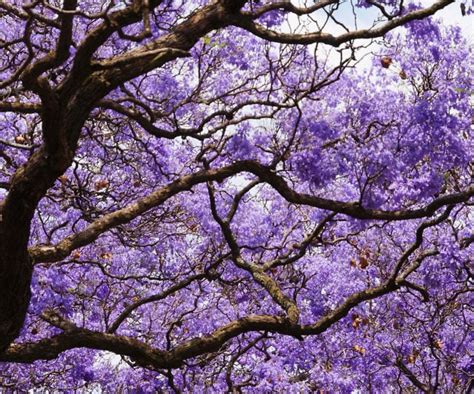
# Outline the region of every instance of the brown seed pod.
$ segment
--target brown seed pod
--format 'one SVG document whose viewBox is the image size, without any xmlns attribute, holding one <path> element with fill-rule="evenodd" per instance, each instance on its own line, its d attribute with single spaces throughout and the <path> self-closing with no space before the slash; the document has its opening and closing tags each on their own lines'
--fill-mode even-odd
<svg viewBox="0 0 474 394">
<path fill-rule="evenodd" d="M 440 350 L 441 348 L 442 350 L 443 345 L 442 341 L 438 339 L 439 340 L 435 340 L 434 342 L 434 346 L 435 348 Z"/>
<path fill-rule="evenodd" d="M 352 325 L 354 329 L 358 329 L 361 324 L 363 321 L 358 315 L 355 319 L 353 316 L 353 320 Z"/>
<path fill-rule="evenodd" d="M 15 142 L 19 144 L 24 144 L 26 142 L 26 138 L 22 135 L 19 135 L 15 137 Z"/>
<path fill-rule="evenodd" d="M 58 179 L 61 183 L 62 185 L 66 185 L 68 180 L 68 177 L 66 175 L 62 175 L 58 177 Z"/>
<path fill-rule="evenodd" d="M 354 345 L 353 348 L 353 350 L 357 352 L 362 355 L 364 355 L 366 351 L 363 347 L 358 345 Z"/>
<path fill-rule="evenodd" d="M 96 192 L 107 187 L 109 184 L 108 180 L 104 179 L 103 180 L 97 181 L 95 185 Z"/>
<path fill-rule="evenodd" d="M 382 66 L 382 67 L 387 68 L 391 65 L 393 61 L 391 57 L 387 56 L 383 56 L 380 61 Z"/>
<path fill-rule="evenodd" d="M 418 356 L 419 355 L 415 352 L 411 354 L 407 357 L 407 361 L 410 365 L 411 364 L 415 363 Z"/>
<path fill-rule="evenodd" d="M 364 269 L 368 267 L 369 263 L 369 262 L 366 256 L 362 255 L 361 255 L 359 259 L 359 264 L 360 268 Z"/>
</svg>

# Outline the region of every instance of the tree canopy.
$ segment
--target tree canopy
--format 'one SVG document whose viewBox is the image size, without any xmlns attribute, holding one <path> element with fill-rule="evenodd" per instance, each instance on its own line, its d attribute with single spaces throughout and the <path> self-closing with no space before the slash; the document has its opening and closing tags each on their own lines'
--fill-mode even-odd
<svg viewBox="0 0 474 394">
<path fill-rule="evenodd" d="M 284 1 L 268 0 L 31 0 L 0 1 L 0 389 L 45 389 L 92 392 L 260 392 L 321 393 L 384 392 L 463 393 L 473 388 L 473 352 L 474 298 L 473 234 L 472 46 L 459 28 L 443 24 L 433 15 L 455 1 L 443 0 L 420 3 L 400 0 L 355 0 Z M 473 10 L 463 2 L 460 13 L 468 14 Z"/>
</svg>

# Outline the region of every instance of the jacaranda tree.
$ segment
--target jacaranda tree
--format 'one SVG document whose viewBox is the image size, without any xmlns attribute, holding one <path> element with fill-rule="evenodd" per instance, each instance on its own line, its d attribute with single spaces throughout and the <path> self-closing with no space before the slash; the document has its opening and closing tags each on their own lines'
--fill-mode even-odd
<svg viewBox="0 0 474 394">
<path fill-rule="evenodd" d="M 459 29 L 444 25 L 432 16 L 455 0 L 435 0 L 429 5 L 397 0 L 318 1 L 224 0 L 167 1 L 147 0 L 0 0 L 0 389 L 22 390 L 180 392 L 382 393 L 387 392 L 461 393 L 470 389 L 473 373 L 473 224 L 472 55 L 470 46 Z M 470 14 L 469 5 L 462 3 L 460 14 Z"/>
</svg>

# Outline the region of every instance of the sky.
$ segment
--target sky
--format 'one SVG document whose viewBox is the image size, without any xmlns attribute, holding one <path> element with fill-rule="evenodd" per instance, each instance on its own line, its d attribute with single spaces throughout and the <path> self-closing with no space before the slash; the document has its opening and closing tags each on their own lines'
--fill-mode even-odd
<svg viewBox="0 0 474 394">
<path fill-rule="evenodd" d="M 459 26 L 467 40 L 474 45 L 474 14 L 470 15 L 462 16 L 460 6 L 461 2 L 465 3 L 467 8 L 471 7 L 474 8 L 474 0 L 458 0 L 436 13 L 433 17 L 441 21 L 442 24 Z M 350 1 L 346 0 L 339 7 L 338 11 L 334 14 L 338 21 L 342 22 L 351 30 L 367 28 L 373 26 L 374 22 L 380 15 L 379 11 L 374 7 L 368 9 L 360 8 L 356 8 L 356 16 L 357 26 L 355 25 L 353 8 Z M 314 23 L 307 20 L 305 25 L 303 18 L 291 17 L 288 24 L 281 29 L 288 32 L 297 30 L 301 33 L 315 30 Z M 360 67 L 370 67 L 372 62 L 370 53 L 376 52 L 378 45 L 372 45 L 366 49 L 362 49 L 357 52 L 357 59 Z M 333 22 L 329 22 L 322 31 L 336 35 L 344 34 L 344 29 Z M 330 62 L 339 63 L 339 57 L 335 49 L 327 47 L 329 54 L 328 58 Z M 306 0 L 293 0 L 292 3 L 299 6 L 310 5 L 312 1 Z M 325 14 L 320 12 L 315 19 L 318 23 L 322 24 L 325 20 Z M 421 0 L 421 5 L 427 7 L 433 4 L 437 0 Z M 362 45 L 367 43 L 367 40 L 358 40 L 355 45 Z M 322 55 L 323 48 L 321 46 L 319 54 Z M 357 3 L 357 0 L 353 0 L 353 3 Z"/>
<path fill-rule="evenodd" d="M 460 6 L 463 1 L 469 9 L 469 2 L 471 7 L 474 8 L 474 0 L 458 0 L 436 13 L 434 17 L 442 19 L 443 23 L 449 25 L 456 25 L 460 27 L 467 38 L 472 42 L 474 39 L 474 14 L 470 15 L 462 16 Z M 380 13 L 373 7 L 367 9 L 357 9 L 357 28 L 369 28 Z M 344 1 L 335 15 L 337 15 L 338 20 L 346 24 L 349 29 L 354 29 L 354 16 L 350 1 Z M 324 30 L 333 34 L 339 34 L 345 30 L 333 23 L 329 23 Z M 298 18 L 292 18 L 288 27 L 283 30 L 290 30 L 298 24 Z M 421 5 L 425 7 L 432 5 L 437 0 L 421 0 Z M 302 6 L 302 5 L 311 3 L 309 1 L 293 0 L 293 4 Z M 322 14 L 315 19 L 322 24 L 324 14 Z M 308 30 L 314 30 L 314 25 L 309 25 L 306 26 Z M 355 4 L 358 0 L 353 0 Z"/>
<path fill-rule="evenodd" d="M 437 13 L 435 17 L 439 17 L 443 19 L 443 23 L 450 25 L 456 25 L 460 27 L 466 37 L 470 42 L 474 42 L 474 14 L 463 16 L 462 17 L 460 7 L 461 2 L 465 3 L 468 8 L 469 1 L 471 7 L 474 7 L 474 0 L 467 0 L 461 1 L 457 0 L 457 1 L 449 5 L 442 10 Z M 423 5 L 428 5 L 434 3 L 431 1 L 424 0 L 420 2 Z"/>
</svg>

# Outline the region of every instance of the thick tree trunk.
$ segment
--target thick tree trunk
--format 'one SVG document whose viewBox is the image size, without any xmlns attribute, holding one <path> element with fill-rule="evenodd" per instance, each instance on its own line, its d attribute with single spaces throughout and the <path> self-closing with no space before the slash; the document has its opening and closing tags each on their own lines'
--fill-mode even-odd
<svg viewBox="0 0 474 394">
<path fill-rule="evenodd" d="M 15 216 L 20 212 L 10 211 L 2 217 L 0 228 L 0 352 L 6 349 L 9 345 L 19 334 L 24 322 L 30 299 L 30 286 L 32 271 L 32 265 L 27 250 L 27 246 L 29 230 L 29 225 L 25 229 L 15 225 Z"/>
<path fill-rule="evenodd" d="M 13 250 L 2 240 L 0 262 L 0 352 L 6 350 L 11 342 L 18 336 L 23 325 L 30 300 L 30 286 L 32 271 L 32 265 L 28 255 L 24 249 L 20 250 Z M 2 239 L 5 239 L 4 234 L 2 234 Z"/>
<path fill-rule="evenodd" d="M 24 322 L 30 299 L 30 286 L 32 274 L 32 262 L 28 253 L 28 244 L 31 222 L 37 205 L 39 201 L 53 184 L 58 172 L 50 166 L 44 149 L 39 149 L 32 156 L 26 165 L 20 168 L 12 178 L 9 193 L 1 208 L 0 233 L 0 351 L 5 350 L 8 346 L 19 334 Z"/>
<path fill-rule="evenodd" d="M 30 298 L 30 285 L 32 273 L 32 264 L 27 249 L 32 212 L 23 200 L 10 198 L 4 203 L 0 225 L 0 352 L 6 349 L 11 342 L 18 336 L 23 325 Z"/>
</svg>

